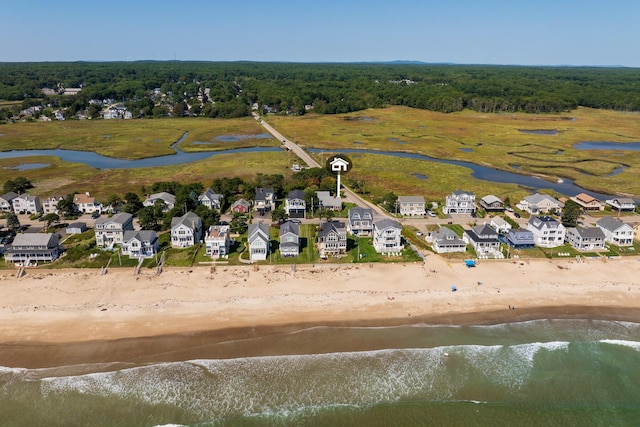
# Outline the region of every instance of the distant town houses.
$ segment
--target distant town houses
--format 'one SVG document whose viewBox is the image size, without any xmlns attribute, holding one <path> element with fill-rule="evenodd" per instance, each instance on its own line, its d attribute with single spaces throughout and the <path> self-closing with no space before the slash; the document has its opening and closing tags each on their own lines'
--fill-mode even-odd
<svg viewBox="0 0 640 427">
<path fill-rule="evenodd" d="M 305 195 L 302 190 L 297 189 L 289 192 L 285 200 L 285 211 L 290 218 L 305 218 L 306 212 L 306 208 Z"/>
<path fill-rule="evenodd" d="M 527 226 L 527 229 L 533 233 L 535 244 L 540 247 L 547 248 L 553 248 L 564 244 L 566 229 L 560 222 L 553 218 L 548 216 L 534 216 L 529 219 Z"/>
<path fill-rule="evenodd" d="M 171 223 L 171 246 L 177 248 L 184 248 L 193 246 L 196 244 L 201 242 L 203 233 L 202 227 L 203 227 L 201 218 L 193 212 L 188 212 L 180 217 L 173 217 Z"/>
<path fill-rule="evenodd" d="M 383 219 L 373 223 L 373 245 L 377 253 L 398 255 L 404 248 L 401 235 L 402 227 L 397 221 L 390 219 Z"/>
<path fill-rule="evenodd" d="M 211 188 L 207 188 L 204 193 L 198 196 L 198 203 L 212 209 L 220 210 L 222 205 L 223 196 L 220 194 L 216 194 Z"/>
<path fill-rule="evenodd" d="M 299 223 L 291 221 L 286 221 L 280 225 L 280 229 L 279 236 L 280 240 L 279 249 L 282 257 L 298 257 L 300 250 L 300 234 Z"/>
<path fill-rule="evenodd" d="M 558 213 L 564 206 L 560 201 L 548 195 L 537 193 L 526 197 L 516 205 L 520 209 L 527 212 L 532 215 L 536 215 L 548 213 Z"/>
<path fill-rule="evenodd" d="M 462 190 L 457 190 L 446 197 L 445 205 L 443 208 L 443 213 L 448 214 L 470 214 L 475 213 L 476 209 L 475 198 L 475 194 Z"/>
<path fill-rule="evenodd" d="M 155 193 L 148 196 L 142 204 L 146 207 L 153 206 L 157 203 L 161 203 L 163 207 L 162 211 L 167 212 L 175 207 L 175 195 L 165 192 L 161 192 L 159 193 Z"/>
<path fill-rule="evenodd" d="M 247 241 L 248 245 L 250 260 L 255 261 L 266 260 L 270 252 L 270 229 L 269 225 L 261 222 L 249 224 Z"/>
<path fill-rule="evenodd" d="M 424 217 L 426 214 L 426 205 L 424 197 L 420 196 L 399 196 L 397 200 L 397 206 L 398 212 L 401 216 L 406 217 Z"/>
<path fill-rule="evenodd" d="M 209 228 L 205 236 L 206 255 L 211 257 L 214 260 L 229 257 L 231 241 L 230 236 L 230 229 L 229 225 L 211 225 Z"/>
<path fill-rule="evenodd" d="M 318 233 L 318 249 L 321 257 L 323 258 L 344 254 L 347 248 L 347 239 L 346 224 L 341 221 L 333 220 L 335 221 L 327 221 L 323 223 L 319 232 Z"/>
<path fill-rule="evenodd" d="M 101 113 L 104 119 L 132 119 L 133 116 L 131 112 L 127 110 L 124 104 L 115 104 L 117 105 L 112 105 L 103 110 Z"/>
<path fill-rule="evenodd" d="M 630 225 L 610 216 L 599 219 L 596 223 L 596 226 L 602 230 L 605 236 L 605 241 L 616 246 L 622 247 L 633 245 L 634 236 L 635 236 L 634 228 Z"/>
<path fill-rule="evenodd" d="M 566 231 L 566 242 L 572 246 L 575 249 L 579 251 L 597 251 L 605 249 L 605 233 L 598 227 L 591 227 L 587 228 L 579 227 L 569 227 Z"/>
<path fill-rule="evenodd" d="M 348 210 L 348 232 L 357 236 L 372 236 L 374 227 L 373 220 L 373 210 L 369 208 L 355 207 Z"/>
</svg>

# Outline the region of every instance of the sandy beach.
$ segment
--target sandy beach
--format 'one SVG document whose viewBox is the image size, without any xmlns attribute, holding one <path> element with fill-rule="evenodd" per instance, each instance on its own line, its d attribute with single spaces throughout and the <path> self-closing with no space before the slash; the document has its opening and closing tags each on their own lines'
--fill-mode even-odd
<svg viewBox="0 0 640 427">
<path fill-rule="evenodd" d="M 446 324 L 501 323 L 528 319 L 574 317 L 640 321 L 640 259 L 590 260 L 579 263 L 574 259 L 481 261 L 475 268 L 467 268 L 462 261 L 449 261 L 432 254 L 425 263 L 399 264 L 298 265 L 295 271 L 289 266 L 216 266 L 215 271 L 207 266 L 184 269 L 168 268 L 160 275 L 149 269 L 136 276 L 128 269 L 112 269 L 104 276 L 97 270 L 28 270 L 25 276 L 17 279 L 12 269 L 0 273 L 0 366 L 50 366 L 62 364 L 133 360 L 172 358 L 177 349 L 191 349 L 211 343 L 323 325 L 378 326 L 418 323 Z"/>
</svg>

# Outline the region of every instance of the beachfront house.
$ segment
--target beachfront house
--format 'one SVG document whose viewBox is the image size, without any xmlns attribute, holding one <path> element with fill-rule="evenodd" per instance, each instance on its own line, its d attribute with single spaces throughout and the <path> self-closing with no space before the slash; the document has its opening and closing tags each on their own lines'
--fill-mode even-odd
<svg viewBox="0 0 640 427">
<path fill-rule="evenodd" d="M 231 241 L 230 236 L 230 225 L 211 225 L 205 237 L 206 255 L 211 257 L 213 259 L 218 259 L 228 257 L 230 250 L 230 245 Z"/>
<path fill-rule="evenodd" d="M 188 212 L 180 217 L 173 217 L 171 223 L 171 246 L 175 248 L 184 248 L 193 246 L 202 241 L 203 227 L 201 218 L 193 212 Z"/>
<path fill-rule="evenodd" d="M 323 223 L 318 235 L 318 246 L 320 257 L 325 258 L 329 256 L 335 256 L 345 253 L 347 248 L 347 239 L 346 224 L 342 221 L 328 221 Z"/>
<path fill-rule="evenodd" d="M 275 192 L 273 188 L 257 188 L 255 193 L 254 204 L 254 210 L 262 216 L 270 212 L 275 209 Z"/>
<path fill-rule="evenodd" d="M 316 195 L 318 200 L 318 209 L 324 209 L 334 211 L 338 211 L 342 210 L 342 200 L 340 196 L 331 196 L 330 191 L 316 191 Z"/>
<path fill-rule="evenodd" d="M 426 205 L 424 197 L 420 196 L 398 196 L 396 204 L 397 213 L 404 217 L 418 217 L 423 218 L 426 214 Z"/>
<path fill-rule="evenodd" d="M 146 207 L 153 206 L 159 203 L 162 207 L 162 211 L 167 212 L 175 207 L 175 195 L 165 192 L 161 192 L 159 193 L 155 193 L 148 196 L 142 204 Z"/>
<path fill-rule="evenodd" d="M 466 252 L 466 244 L 454 231 L 449 228 L 444 226 L 440 226 L 439 230 L 432 234 L 430 238 L 433 250 L 440 254 L 443 253 Z"/>
<path fill-rule="evenodd" d="M 488 225 L 484 224 L 474 226 L 471 230 L 465 230 L 461 239 L 466 243 L 471 245 L 479 258 L 493 258 L 500 259 L 504 257 L 500 249 L 500 242 L 498 232 Z"/>
<path fill-rule="evenodd" d="M 251 206 L 251 204 L 247 201 L 246 200 L 241 198 L 233 203 L 231 207 L 231 212 L 234 213 L 249 213 Z"/>
<path fill-rule="evenodd" d="M 130 259 L 151 258 L 156 255 L 159 249 L 159 244 L 156 232 L 152 230 L 127 230 L 124 234 L 123 242 L 121 246 L 123 256 L 124 255 L 128 255 Z"/>
<path fill-rule="evenodd" d="M 76 194 L 75 193 L 73 201 L 75 206 L 76 211 L 82 213 L 92 213 L 97 212 L 101 214 L 103 211 L 103 205 L 97 202 L 96 198 L 91 196 L 89 192 Z"/>
<path fill-rule="evenodd" d="M 198 203 L 205 206 L 210 209 L 220 210 L 221 208 L 223 197 L 221 194 L 216 194 L 211 188 L 207 188 L 202 194 L 198 196 Z"/>
<path fill-rule="evenodd" d="M 583 211 L 599 211 L 604 210 L 604 206 L 602 202 L 594 197 L 591 196 L 585 193 L 580 193 L 580 194 L 570 197 L 570 199 L 580 206 Z"/>
<path fill-rule="evenodd" d="M 614 198 L 605 201 L 606 204 L 612 207 L 612 209 L 619 211 L 631 211 L 635 210 L 636 206 L 635 202 L 632 198 L 619 197 Z"/>
<path fill-rule="evenodd" d="M 531 249 L 535 247 L 535 241 L 533 233 L 529 230 L 519 228 L 514 230 L 510 230 L 506 235 L 501 238 L 504 243 L 510 247 L 514 249 Z"/>
<path fill-rule="evenodd" d="M 616 246 L 632 246 L 634 238 L 634 230 L 632 226 L 617 219 L 609 216 L 600 219 L 596 222 L 596 226 L 603 230 L 605 237 L 605 241 Z"/>
<path fill-rule="evenodd" d="M 348 216 L 347 231 L 356 236 L 371 236 L 374 228 L 373 219 L 373 210 L 369 208 L 354 207 L 348 210 Z"/>
<path fill-rule="evenodd" d="M 260 222 L 255 224 L 249 224 L 247 241 L 249 249 L 250 259 L 252 261 L 266 260 L 270 250 L 270 225 Z"/>
<path fill-rule="evenodd" d="M 33 214 L 42 213 L 43 211 L 39 196 L 33 196 L 25 193 L 25 194 L 18 195 L 12 199 L 13 211 L 18 214 Z"/>
<path fill-rule="evenodd" d="M 290 218 L 305 218 L 306 210 L 305 193 L 301 190 L 297 189 L 289 192 L 285 200 L 285 211 Z"/>
<path fill-rule="evenodd" d="M 444 214 L 472 214 L 476 212 L 475 194 L 461 190 L 456 190 L 446 197 L 445 204 L 443 211 Z"/>
<path fill-rule="evenodd" d="M 280 240 L 279 249 L 282 257 L 296 257 L 299 255 L 300 245 L 300 234 L 299 225 L 297 222 L 287 221 L 280 225 Z"/>
<path fill-rule="evenodd" d="M 373 245 L 377 253 L 398 255 L 404 248 L 401 235 L 402 227 L 399 222 L 391 219 L 384 219 L 373 223 Z"/>
<path fill-rule="evenodd" d="M 540 247 L 548 248 L 552 248 L 563 245 L 565 240 L 566 230 L 564 226 L 557 220 L 548 216 L 532 216 L 527 223 L 527 229 L 533 233 L 535 244 Z"/>
<path fill-rule="evenodd" d="M 552 213 L 559 212 L 564 206 L 560 201 L 548 195 L 536 193 L 536 194 L 526 197 L 515 206 L 519 209 L 527 212 L 532 215 L 536 215 L 546 213 Z"/>
<path fill-rule="evenodd" d="M 109 248 L 115 245 L 124 243 L 124 235 L 126 231 L 134 230 L 133 223 L 133 217 L 131 213 L 121 212 L 109 217 L 101 217 L 95 220 L 94 229 L 96 240 L 96 245 L 99 247 L 105 247 Z"/>
<path fill-rule="evenodd" d="M 566 231 L 566 242 L 570 244 L 574 248 L 579 251 L 597 251 L 605 249 L 605 233 L 598 227 L 582 228 L 584 227 L 569 227 Z"/>
<path fill-rule="evenodd" d="M 18 195 L 14 192 L 10 191 L 0 196 L 0 210 L 3 211 L 7 212 L 9 211 L 13 211 L 13 202 L 12 204 L 13 199 L 17 197 Z"/>
<path fill-rule="evenodd" d="M 504 220 L 501 216 L 495 216 L 490 218 L 490 222 L 489 225 L 500 234 L 507 234 L 512 228 L 511 224 Z"/>
<path fill-rule="evenodd" d="M 58 205 L 60 201 L 65 200 L 66 196 L 60 195 L 52 195 L 42 200 L 42 206 L 44 214 L 48 214 L 53 213 L 58 214 Z"/>
<path fill-rule="evenodd" d="M 63 249 L 60 243 L 58 234 L 52 233 L 18 233 L 15 237 L 12 243 L 6 247 L 4 256 L 6 261 L 23 265 L 29 265 L 32 263 L 47 262 L 51 262 L 58 258 Z"/>
<path fill-rule="evenodd" d="M 503 201 L 497 197 L 493 195 L 488 195 L 481 198 L 479 202 L 480 206 L 487 212 L 502 212 L 506 209 Z"/>
</svg>

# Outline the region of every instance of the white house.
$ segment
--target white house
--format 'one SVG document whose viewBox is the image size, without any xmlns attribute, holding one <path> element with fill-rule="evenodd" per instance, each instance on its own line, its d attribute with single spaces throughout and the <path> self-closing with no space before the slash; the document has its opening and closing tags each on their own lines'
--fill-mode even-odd
<svg viewBox="0 0 640 427">
<path fill-rule="evenodd" d="M 5 250 L 5 258 L 8 262 L 19 263 L 26 265 L 32 262 L 51 262 L 58 258 L 62 250 L 58 235 L 54 233 L 18 233 L 15 237 L 12 243 Z"/>
<path fill-rule="evenodd" d="M 378 253 L 387 254 L 393 253 L 394 254 L 401 252 L 404 248 L 401 235 L 402 227 L 397 221 L 389 219 L 384 219 L 373 223 L 373 246 Z"/>
<path fill-rule="evenodd" d="M 230 229 L 229 225 L 211 225 L 205 237 L 206 255 L 214 259 L 224 258 L 228 256 L 230 251 Z"/>
<path fill-rule="evenodd" d="M 13 208 L 14 212 L 19 213 L 31 214 L 42 213 L 43 211 L 39 196 L 33 196 L 25 193 L 17 196 L 12 199 Z"/>
<path fill-rule="evenodd" d="M 466 243 L 452 230 L 447 227 L 440 226 L 439 230 L 430 237 L 433 249 L 438 253 L 466 252 Z"/>
<path fill-rule="evenodd" d="M 489 225 L 493 228 L 500 234 L 508 234 L 509 232 L 512 228 L 511 224 L 505 221 L 502 217 L 498 216 L 495 216 L 491 218 L 490 223 Z"/>
<path fill-rule="evenodd" d="M 632 226 L 617 219 L 609 216 L 600 219 L 596 222 L 596 226 L 603 230 L 605 237 L 605 241 L 616 246 L 629 246 L 633 245 L 634 235 L 634 230 Z"/>
<path fill-rule="evenodd" d="M 598 227 L 585 228 L 581 227 L 569 227 L 566 231 L 566 241 L 577 250 L 582 251 L 596 251 L 605 249 L 605 235 L 602 229 Z"/>
<path fill-rule="evenodd" d="M 297 189 L 289 192 L 285 200 L 285 211 L 290 218 L 305 218 L 306 208 L 305 195 L 303 191 Z"/>
<path fill-rule="evenodd" d="M 270 226 L 261 222 L 256 224 L 249 224 L 248 231 L 248 238 L 247 238 L 250 256 L 250 260 L 253 261 L 266 260 L 270 250 Z"/>
<path fill-rule="evenodd" d="M 538 246 L 546 248 L 551 248 L 563 245 L 565 240 L 566 230 L 564 226 L 559 221 L 547 216 L 542 216 L 540 217 L 534 216 L 529 219 L 527 226 L 527 229 L 533 233 L 535 244 Z"/>
<path fill-rule="evenodd" d="M 96 198 L 91 196 L 89 192 L 81 193 L 74 195 L 74 203 L 78 212 L 87 213 L 92 213 L 96 212 L 101 213 L 103 212 L 103 205 L 97 202 Z"/>
<path fill-rule="evenodd" d="M 13 211 L 13 202 L 12 204 L 13 199 L 17 197 L 18 195 L 14 192 L 11 191 L 0 196 L 0 210 L 3 211 Z"/>
<path fill-rule="evenodd" d="M 111 217 L 101 217 L 95 220 L 94 230 L 96 238 L 96 245 L 99 247 L 111 247 L 117 244 L 122 244 L 124 240 L 124 232 L 133 230 L 133 217 L 130 213 L 120 212 Z"/>
<path fill-rule="evenodd" d="M 156 193 L 149 195 L 143 203 L 144 207 L 153 206 L 158 202 L 163 204 L 163 211 L 168 211 L 174 208 L 175 202 L 175 195 L 165 192 L 159 192 L 161 193 Z"/>
<path fill-rule="evenodd" d="M 473 193 L 461 190 L 456 190 L 446 197 L 445 205 L 443 208 L 443 213 L 448 214 L 471 214 L 476 211 L 475 196 Z"/>
<path fill-rule="evenodd" d="M 198 203 L 207 207 L 211 209 L 221 210 L 222 199 L 224 197 L 220 194 L 216 194 L 211 188 L 207 188 L 203 194 L 198 197 Z"/>
<path fill-rule="evenodd" d="M 373 210 L 369 208 L 355 207 L 348 210 L 348 222 L 347 224 L 348 230 L 351 234 L 359 236 L 369 236 L 373 234 L 374 227 L 373 220 Z"/>
<path fill-rule="evenodd" d="M 632 198 L 618 197 L 617 198 L 609 199 L 604 202 L 609 205 L 614 209 L 620 211 L 626 210 L 631 211 L 635 210 L 636 206 L 635 202 Z"/>
<path fill-rule="evenodd" d="M 516 207 L 533 215 L 537 215 L 543 213 L 553 213 L 561 210 L 564 205 L 556 199 L 548 195 L 536 193 L 536 194 L 526 197 L 516 205 Z"/>
<path fill-rule="evenodd" d="M 421 196 L 399 196 L 397 200 L 397 205 L 398 211 L 401 216 L 418 217 L 424 217 L 426 213 L 426 206 L 424 198 Z"/>
<path fill-rule="evenodd" d="M 143 258 L 151 258 L 159 251 L 159 242 L 155 231 L 151 230 L 141 230 L 137 231 L 133 230 L 125 231 L 122 246 L 122 253 L 134 259 Z"/>
<path fill-rule="evenodd" d="M 188 212 L 180 217 L 173 217 L 171 223 L 171 246 L 177 248 L 184 248 L 193 246 L 202 241 L 202 221 L 199 216 L 192 212 Z"/>
<path fill-rule="evenodd" d="M 53 213 L 58 214 L 58 203 L 66 198 L 66 196 L 58 195 L 52 195 L 42 200 L 42 206 L 44 214 L 48 214 Z"/>
<path fill-rule="evenodd" d="M 486 224 L 483 224 L 474 226 L 471 230 L 465 230 L 461 240 L 471 245 L 479 258 L 493 258 L 500 259 L 504 257 L 500 249 L 499 233 Z"/>
<path fill-rule="evenodd" d="M 342 210 L 342 200 L 340 196 L 331 196 L 329 191 L 316 191 L 316 195 L 318 199 L 318 206 L 320 209 L 324 209 L 338 211 Z"/>
<path fill-rule="evenodd" d="M 263 215 L 270 212 L 276 208 L 275 199 L 275 192 L 273 188 L 257 188 L 256 191 L 254 201 L 254 210 Z"/>
<path fill-rule="evenodd" d="M 346 224 L 342 221 L 328 221 L 323 223 L 318 235 L 318 245 L 320 256 L 324 258 L 328 256 L 342 254 L 346 252 L 347 244 Z"/>
<path fill-rule="evenodd" d="M 281 256 L 286 257 L 297 257 L 299 254 L 299 243 L 300 237 L 299 224 L 291 221 L 287 221 L 280 225 L 280 241 L 279 248 Z"/>
</svg>

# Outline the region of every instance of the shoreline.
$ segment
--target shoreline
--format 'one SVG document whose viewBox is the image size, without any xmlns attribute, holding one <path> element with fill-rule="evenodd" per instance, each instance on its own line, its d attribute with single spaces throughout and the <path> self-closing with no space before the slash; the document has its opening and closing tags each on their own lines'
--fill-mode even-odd
<svg viewBox="0 0 640 427">
<path fill-rule="evenodd" d="M 475 268 L 467 268 L 462 261 L 449 261 L 431 254 L 425 263 L 395 264 L 298 265 L 295 272 L 288 265 L 268 266 L 218 266 L 213 273 L 208 267 L 168 268 L 159 276 L 146 271 L 135 277 L 130 270 L 113 269 L 101 277 L 99 270 L 28 270 L 26 277 L 16 278 L 13 271 L 0 272 L 0 366 L 37 368 L 92 363 L 138 363 L 207 358 L 230 358 L 264 354 L 269 351 L 264 339 L 316 327 L 388 327 L 410 325 L 486 325 L 545 319 L 572 318 L 640 322 L 640 259 L 590 260 L 580 263 L 571 260 L 483 261 Z M 322 343 L 312 351 L 333 351 L 332 343 Z M 256 340 L 261 342 L 254 350 L 249 344 Z M 247 345 L 227 345 L 245 340 Z"/>
</svg>

